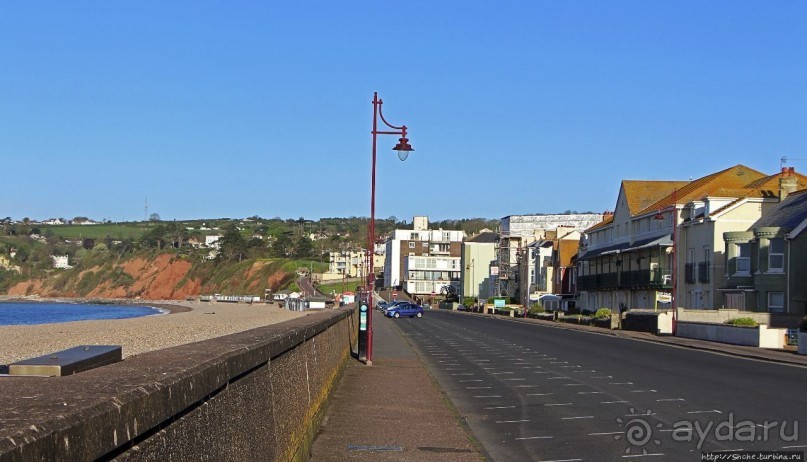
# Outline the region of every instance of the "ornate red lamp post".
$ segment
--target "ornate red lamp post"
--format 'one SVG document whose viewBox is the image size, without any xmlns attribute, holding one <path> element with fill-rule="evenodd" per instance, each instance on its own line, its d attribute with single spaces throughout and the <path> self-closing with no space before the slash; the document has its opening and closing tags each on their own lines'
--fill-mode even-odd
<svg viewBox="0 0 807 462">
<path fill-rule="evenodd" d="M 411 151 L 415 151 L 408 142 L 406 125 L 395 126 L 387 122 L 383 115 L 382 108 L 383 102 L 375 91 L 373 102 L 372 149 L 371 196 L 370 220 L 369 224 L 367 246 L 367 292 L 366 357 L 362 358 L 362 351 L 359 347 L 359 358 L 364 360 L 367 365 L 372 365 L 373 339 L 372 318 L 373 306 L 373 292 L 375 284 L 375 277 L 373 260 L 375 241 L 375 200 L 376 178 L 376 159 L 377 135 L 396 135 L 400 136 L 398 143 L 393 148 L 401 161 L 405 161 Z M 378 130 L 378 118 L 391 130 Z"/>
</svg>

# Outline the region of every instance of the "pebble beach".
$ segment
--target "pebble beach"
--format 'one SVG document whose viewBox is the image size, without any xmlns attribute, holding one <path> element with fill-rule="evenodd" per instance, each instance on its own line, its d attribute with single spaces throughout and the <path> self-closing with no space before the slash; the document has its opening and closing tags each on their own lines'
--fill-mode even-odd
<svg viewBox="0 0 807 462">
<path fill-rule="evenodd" d="M 285 310 L 277 304 L 238 304 L 164 300 L 146 301 L 138 300 L 135 305 L 157 307 L 165 310 L 167 314 L 126 319 L 82 321 L 49 324 L 0 326 L 0 369 L 14 362 L 81 345 L 121 345 L 124 358 L 151 351 L 227 335 L 285 321 L 305 315 L 305 313 Z"/>
</svg>

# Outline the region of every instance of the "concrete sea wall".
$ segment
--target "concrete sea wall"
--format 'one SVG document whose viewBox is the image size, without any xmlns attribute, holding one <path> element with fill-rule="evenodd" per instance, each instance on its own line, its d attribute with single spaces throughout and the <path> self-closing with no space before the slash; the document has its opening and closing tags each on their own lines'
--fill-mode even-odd
<svg viewBox="0 0 807 462">
<path fill-rule="evenodd" d="M 240 333 L 143 354 L 118 363 L 66 377 L 0 377 L 0 396 L 4 409 L 0 416 L 0 462 L 55 460 L 185 461 L 189 460 L 228 461 L 301 461 L 307 459 L 309 447 L 324 415 L 326 402 L 348 359 L 357 334 L 357 320 L 353 310 L 342 309 L 313 313 L 305 317 Z"/>
</svg>

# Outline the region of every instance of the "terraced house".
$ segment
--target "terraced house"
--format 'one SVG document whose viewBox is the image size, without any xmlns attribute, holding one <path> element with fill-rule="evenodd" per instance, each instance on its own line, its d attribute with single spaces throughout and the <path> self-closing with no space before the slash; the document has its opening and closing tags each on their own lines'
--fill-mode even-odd
<svg viewBox="0 0 807 462">
<path fill-rule="evenodd" d="M 735 166 L 691 181 L 638 181 L 626 180 L 622 182 L 614 214 L 585 232 L 577 262 L 578 278 L 578 307 L 591 310 L 606 307 L 618 310 L 629 308 L 668 308 L 713 309 L 726 307 L 726 298 L 721 290 L 726 272 L 724 232 L 745 231 L 766 212 L 779 204 L 781 174 L 768 175 L 742 165 Z M 790 170 L 796 187 L 807 186 L 807 178 Z"/>
</svg>

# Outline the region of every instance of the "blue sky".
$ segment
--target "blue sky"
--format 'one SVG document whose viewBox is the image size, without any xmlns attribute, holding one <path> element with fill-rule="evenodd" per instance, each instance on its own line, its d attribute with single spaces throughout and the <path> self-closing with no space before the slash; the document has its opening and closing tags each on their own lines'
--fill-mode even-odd
<svg viewBox="0 0 807 462">
<path fill-rule="evenodd" d="M 688 180 L 741 163 L 768 173 L 776 172 L 784 155 L 797 170 L 807 173 L 807 1 L 690 1 L 411 1 L 403 2 L 256 2 L 2 2 L 0 9 L 0 158 L 3 170 L 0 215 L 17 219 L 86 216 L 117 221 L 143 219 L 144 201 L 164 219 L 261 216 L 291 218 L 369 216 L 372 104 L 374 90 L 384 99 L 384 114 L 392 124 L 407 124 L 415 152 L 403 163 L 390 151 L 397 138 L 380 136 L 376 212 L 378 217 L 427 215 L 435 219 L 614 209 L 620 179 Z"/>
</svg>

